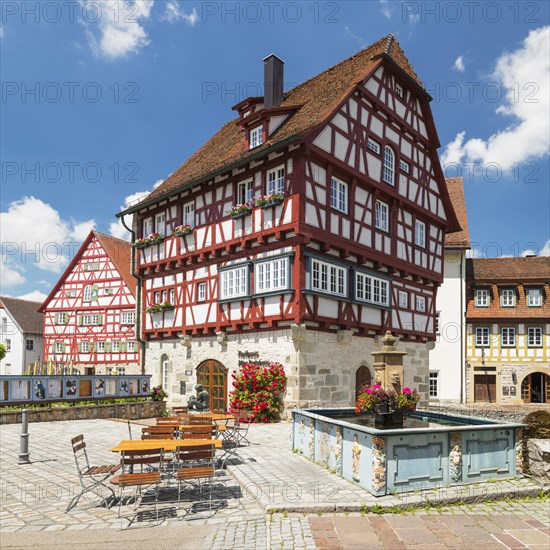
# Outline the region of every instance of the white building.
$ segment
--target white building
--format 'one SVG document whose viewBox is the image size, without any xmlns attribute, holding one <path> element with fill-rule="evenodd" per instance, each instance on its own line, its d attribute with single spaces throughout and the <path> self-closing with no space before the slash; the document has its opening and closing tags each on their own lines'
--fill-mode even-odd
<svg viewBox="0 0 550 550">
<path fill-rule="evenodd" d="M 462 177 L 446 179 L 449 195 L 462 231 L 447 234 L 445 238 L 444 257 L 444 281 L 438 291 L 436 301 L 436 346 L 430 351 L 429 372 L 429 390 L 430 400 L 449 402 L 466 402 L 465 358 L 466 252 L 470 247 L 466 207 Z"/>
<path fill-rule="evenodd" d="M 24 373 L 27 366 L 40 359 L 43 342 L 42 334 L 43 328 L 43 315 L 37 311 L 41 304 L 36 302 L 1 296 L 0 301 L 0 342 L 8 349 L 5 357 L 0 363 L 0 375 L 19 375 Z"/>
</svg>

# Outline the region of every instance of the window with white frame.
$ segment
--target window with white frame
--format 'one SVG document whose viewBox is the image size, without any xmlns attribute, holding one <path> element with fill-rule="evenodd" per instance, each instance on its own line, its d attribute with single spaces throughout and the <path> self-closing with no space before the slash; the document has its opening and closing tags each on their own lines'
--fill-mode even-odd
<svg viewBox="0 0 550 550">
<path fill-rule="evenodd" d="M 255 293 L 267 292 L 280 290 L 288 288 L 288 274 L 289 258 L 285 257 L 264 262 L 256 263 L 254 267 L 255 273 Z"/>
<path fill-rule="evenodd" d="M 243 204 L 252 200 L 253 196 L 253 180 L 246 180 L 248 181 L 239 182 L 237 186 L 237 200 L 236 198 L 238 204 Z"/>
<path fill-rule="evenodd" d="M 536 326 L 531 326 L 527 328 L 527 341 L 528 347 L 542 347 L 543 343 L 543 332 L 542 327 Z"/>
<path fill-rule="evenodd" d="M 389 205 L 381 201 L 377 200 L 375 204 L 375 227 L 383 231 L 388 232 L 389 230 Z"/>
<path fill-rule="evenodd" d="M 331 207 L 343 213 L 347 213 L 348 209 L 348 184 L 338 179 L 333 177 L 331 180 L 331 197 L 330 201 Z"/>
<path fill-rule="evenodd" d="M 415 220 L 415 244 L 420 247 L 425 248 L 426 244 L 426 224 L 419 220 Z"/>
<path fill-rule="evenodd" d="M 250 136 L 249 141 L 250 145 L 250 149 L 254 148 L 262 144 L 263 143 L 262 126 L 258 126 L 250 131 Z"/>
<path fill-rule="evenodd" d="M 347 268 L 329 263 L 316 259 L 311 259 L 311 289 L 325 293 L 334 294 L 340 296 L 347 296 Z"/>
<path fill-rule="evenodd" d="M 416 299 L 416 310 L 419 312 L 425 312 L 426 310 L 426 300 L 424 296 L 418 296 L 417 294 Z"/>
<path fill-rule="evenodd" d="M 5 318 L 2 318 L 2 334 L 4 334 L 4 336 L 7 332 L 7 318 L 3 317 Z"/>
<path fill-rule="evenodd" d="M 64 353 L 64 350 L 65 346 L 63 342 L 56 342 L 55 345 L 55 353 Z"/>
<path fill-rule="evenodd" d="M 437 398 L 439 395 L 439 372 L 430 372 L 429 375 L 429 397 L 432 397 Z"/>
<path fill-rule="evenodd" d="M 374 152 L 378 154 L 380 154 L 380 146 L 377 142 L 370 138 L 368 138 L 367 145 L 368 148 Z"/>
<path fill-rule="evenodd" d="M 189 225 L 193 227 L 195 226 L 195 206 L 194 202 L 188 202 L 183 207 L 183 225 Z"/>
<path fill-rule="evenodd" d="M 127 352 L 131 353 L 135 352 L 135 341 L 127 341 L 126 344 L 126 348 Z"/>
<path fill-rule="evenodd" d="M 11 339 L 6 339 L 5 341 L 5 345 L 6 351 L 10 351 L 11 349 Z"/>
<path fill-rule="evenodd" d="M 395 155 L 393 151 L 390 146 L 384 146 L 384 154 L 383 177 L 383 181 L 391 185 L 394 185 L 395 167 Z"/>
<path fill-rule="evenodd" d="M 476 327 L 475 332 L 475 347 L 489 347 L 489 338 L 490 334 L 489 327 Z"/>
<path fill-rule="evenodd" d="M 34 350 L 34 340 L 32 339 L 26 339 L 26 350 L 30 351 Z"/>
<path fill-rule="evenodd" d="M 98 314 L 84 314 L 82 317 L 82 324 L 85 326 L 92 326 L 99 325 L 100 323 L 100 315 Z"/>
<path fill-rule="evenodd" d="M 100 353 L 104 353 L 105 351 L 105 342 L 101 341 L 97 342 L 96 343 L 96 352 Z"/>
<path fill-rule="evenodd" d="M 58 312 L 56 318 L 56 324 L 60 325 L 67 324 L 68 316 L 69 315 L 65 312 Z"/>
<path fill-rule="evenodd" d="M 356 272 L 355 283 L 355 299 L 384 306 L 389 306 L 389 281 L 371 276 L 371 275 L 360 272 Z"/>
<path fill-rule="evenodd" d="M 501 347 L 514 347 L 516 344 L 516 331 L 515 327 L 501 327 Z"/>
<path fill-rule="evenodd" d="M 475 298 L 475 306 L 478 307 L 488 307 L 489 305 L 489 290 L 487 289 L 476 289 Z"/>
<path fill-rule="evenodd" d="M 440 334 L 440 328 L 441 316 L 441 312 L 439 311 L 436 312 L 435 323 L 435 330 L 436 334 Z"/>
<path fill-rule="evenodd" d="M 83 300 L 85 302 L 90 302 L 91 300 L 91 285 L 87 285 L 84 287 Z"/>
<path fill-rule="evenodd" d="M 274 193 L 284 194 L 285 190 L 285 171 L 284 167 L 279 167 L 272 170 L 268 171 L 267 176 L 267 195 Z"/>
<path fill-rule="evenodd" d="M 135 311 L 131 310 L 133 311 L 122 311 L 121 314 L 121 324 L 126 325 L 131 325 L 135 324 Z"/>
<path fill-rule="evenodd" d="M 153 293 L 154 301 L 153 303 L 157 304 L 161 303 L 161 293 L 160 291 L 156 291 Z"/>
<path fill-rule="evenodd" d="M 408 292 L 400 290 L 398 294 L 399 300 L 399 307 L 404 309 L 408 308 Z"/>
<path fill-rule="evenodd" d="M 199 282 L 197 286 L 197 301 L 201 302 L 206 300 L 206 282 Z"/>
<path fill-rule="evenodd" d="M 157 214 L 155 217 L 155 231 L 161 235 L 165 235 L 166 231 L 166 214 L 164 212 Z"/>
<path fill-rule="evenodd" d="M 501 292 L 501 307 L 514 307 L 515 305 L 515 291 L 512 289 L 503 289 Z"/>
<path fill-rule="evenodd" d="M 542 294 L 541 289 L 537 288 L 529 288 L 527 291 L 527 299 L 528 307 L 540 307 L 542 304 Z"/>
<path fill-rule="evenodd" d="M 149 235 L 153 232 L 152 222 L 152 218 L 150 217 L 145 219 L 144 219 L 142 223 L 142 235 L 143 237 L 147 237 Z"/>
<path fill-rule="evenodd" d="M 164 355 L 163 355 L 161 359 L 161 375 L 162 381 L 161 381 L 163 389 L 167 389 L 168 387 L 169 365 L 169 361 L 168 356 Z"/>
<path fill-rule="evenodd" d="M 90 351 L 90 346 L 89 342 L 85 341 L 84 341 L 80 343 L 80 351 L 83 353 L 89 353 Z"/>
<path fill-rule="evenodd" d="M 112 341 L 111 346 L 111 351 L 115 353 L 119 353 L 120 351 L 120 342 L 118 341 Z"/>
<path fill-rule="evenodd" d="M 248 266 L 244 266 L 236 268 L 225 270 L 220 273 L 220 299 L 224 299 L 236 297 L 245 296 L 248 294 Z"/>
<path fill-rule="evenodd" d="M 400 160 L 400 169 L 404 172 L 409 173 L 410 171 L 410 166 L 406 161 L 402 160 Z"/>
</svg>

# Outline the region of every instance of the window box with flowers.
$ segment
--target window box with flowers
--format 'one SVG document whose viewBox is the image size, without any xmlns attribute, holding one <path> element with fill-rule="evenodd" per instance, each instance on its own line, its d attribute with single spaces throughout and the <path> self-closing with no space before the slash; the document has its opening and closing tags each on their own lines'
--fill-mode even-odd
<svg viewBox="0 0 550 550">
<path fill-rule="evenodd" d="M 159 305 L 161 305 L 162 311 L 166 311 L 173 310 L 175 306 L 171 302 L 167 301 L 166 301 Z"/>
<path fill-rule="evenodd" d="M 255 199 L 255 205 L 260 207 L 261 209 L 265 209 L 273 207 L 282 204 L 284 200 L 285 195 L 281 193 L 272 193 Z"/>
<path fill-rule="evenodd" d="M 153 401 L 162 401 L 168 397 L 168 393 L 162 388 L 162 384 L 157 386 L 153 387 L 151 391 L 151 396 Z"/>
<path fill-rule="evenodd" d="M 151 314 L 160 313 L 164 311 L 171 310 L 173 310 L 175 306 L 170 302 L 169 301 L 165 301 L 165 302 L 153 304 L 146 309 L 146 312 Z"/>
<path fill-rule="evenodd" d="M 153 233 L 148 236 L 138 239 L 132 243 L 132 246 L 139 249 L 147 247 L 161 242 L 164 240 L 165 236 L 159 233 Z"/>
<path fill-rule="evenodd" d="M 186 225 L 182 225 L 175 227 L 172 234 L 177 237 L 182 236 L 193 234 L 194 230 L 194 228 L 189 224 L 184 224 Z"/>
<path fill-rule="evenodd" d="M 253 202 L 246 202 L 244 203 L 235 205 L 230 209 L 226 212 L 231 218 L 235 219 L 243 217 L 249 215 L 252 211 L 254 205 Z"/>
</svg>

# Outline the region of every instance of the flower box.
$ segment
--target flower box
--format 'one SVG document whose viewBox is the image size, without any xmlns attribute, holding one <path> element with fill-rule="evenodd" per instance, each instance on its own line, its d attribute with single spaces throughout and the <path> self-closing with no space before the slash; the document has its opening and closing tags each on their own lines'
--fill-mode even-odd
<svg viewBox="0 0 550 550">
<path fill-rule="evenodd" d="M 164 240 L 165 236 L 158 233 L 153 233 L 150 235 L 137 240 L 131 245 L 135 248 L 140 249 L 162 242 Z"/>
<path fill-rule="evenodd" d="M 266 209 L 274 207 L 279 205 L 283 203 L 284 199 L 274 199 L 272 200 L 259 205 L 261 209 Z"/>
<path fill-rule="evenodd" d="M 162 308 L 163 311 L 167 311 L 174 310 L 175 306 L 171 304 L 169 305 L 163 305 Z"/>
<path fill-rule="evenodd" d="M 163 309 L 162 306 L 158 305 L 155 305 L 148 307 L 146 310 L 147 313 L 152 313 L 150 314 L 158 313 L 162 312 Z"/>
<path fill-rule="evenodd" d="M 265 209 L 273 207 L 281 204 L 284 200 L 285 195 L 281 193 L 271 193 L 270 195 L 258 197 L 254 201 L 255 206 L 259 206 L 261 209 Z"/>
<path fill-rule="evenodd" d="M 179 226 L 173 229 L 173 236 L 177 236 L 178 237 L 187 235 L 192 234 L 194 233 L 194 229 L 192 226 L 188 225 L 182 225 L 184 226 Z"/>
<path fill-rule="evenodd" d="M 245 209 L 237 211 L 231 212 L 229 214 L 231 218 L 236 219 L 244 217 L 248 215 L 252 212 L 252 208 L 248 208 L 250 209 Z"/>
</svg>

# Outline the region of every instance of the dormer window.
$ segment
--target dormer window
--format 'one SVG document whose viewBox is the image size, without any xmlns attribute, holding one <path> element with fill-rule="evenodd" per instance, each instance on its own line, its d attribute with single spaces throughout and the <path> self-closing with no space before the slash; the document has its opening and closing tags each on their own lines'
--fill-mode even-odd
<svg viewBox="0 0 550 550">
<path fill-rule="evenodd" d="M 527 290 L 527 303 L 528 307 L 542 307 L 542 293 L 540 288 L 531 288 Z"/>
<path fill-rule="evenodd" d="M 250 144 L 250 149 L 254 148 L 258 146 L 262 145 L 263 141 L 262 129 L 262 125 L 250 130 L 249 142 Z"/>
<path fill-rule="evenodd" d="M 515 291 L 512 289 L 503 289 L 501 292 L 501 307 L 514 307 L 515 305 Z"/>
<path fill-rule="evenodd" d="M 489 293 L 488 289 L 478 289 L 476 290 L 475 299 L 475 303 L 476 307 L 489 307 Z"/>
</svg>

